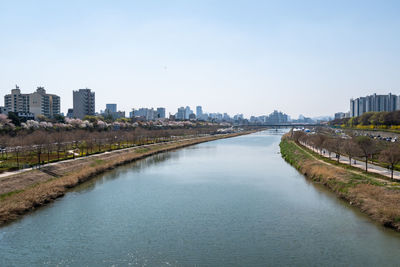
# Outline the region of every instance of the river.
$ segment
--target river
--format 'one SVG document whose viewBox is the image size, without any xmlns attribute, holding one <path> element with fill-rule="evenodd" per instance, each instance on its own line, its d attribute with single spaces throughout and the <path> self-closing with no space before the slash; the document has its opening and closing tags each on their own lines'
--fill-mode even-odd
<svg viewBox="0 0 400 267">
<path fill-rule="evenodd" d="M 282 159 L 279 153 L 279 143 L 282 132 L 267 131 L 249 135 L 209 142 L 155 156 L 115 169 L 79 186 L 51 204 L 25 216 L 21 220 L 0 228 L 0 266 L 136 266 L 270 266 L 275 265 L 326 266 L 396 266 L 400 261 L 400 234 L 372 223 L 367 217 L 337 198 L 323 187 L 310 183 Z"/>
</svg>

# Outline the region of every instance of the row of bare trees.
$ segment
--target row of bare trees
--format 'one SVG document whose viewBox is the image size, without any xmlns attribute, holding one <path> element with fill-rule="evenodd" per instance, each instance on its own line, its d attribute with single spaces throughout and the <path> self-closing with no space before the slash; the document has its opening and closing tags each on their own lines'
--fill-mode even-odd
<svg viewBox="0 0 400 267">
<path fill-rule="evenodd" d="M 393 172 L 397 164 L 400 164 L 400 145 L 397 143 L 386 142 L 375 140 L 367 136 L 354 136 L 346 137 L 317 133 L 311 134 L 307 134 L 301 131 L 294 131 L 291 136 L 297 142 L 310 146 L 321 153 L 327 152 L 331 158 L 331 152 L 335 153 L 338 163 L 340 159 L 340 155 L 346 155 L 349 159 L 349 163 L 351 166 L 352 159 L 359 158 L 363 158 L 365 162 L 365 171 L 368 172 L 368 160 L 375 160 L 386 165 L 391 171 L 391 177 L 393 180 Z"/>
<path fill-rule="evenodd" d="M 123 130 L 97 131 L 91 131 L 79 129 L 66 131 L 66 130 L 51 131 L 45 130 L 38 130 L 31 132 L 20 132 L 14 136 L 6 135 L 0 135 L 0 141 L 1 159 L 2 163 L 12 162 L 18 168 L 22 165 L 26 165 L 41 164 L 47 162 L 69 158 L 77 156 L 84 156 L 109 150 L 127 147 L 135 145 L 140 145 L 159 142 L 168 141 L 178 136 L 190 136 L 214 133 L 218 129 L 214 127 L 190 128 L 167 129 L 154 129 L 150 130 L 139 127 L 138 128 Z"/>
</svg>

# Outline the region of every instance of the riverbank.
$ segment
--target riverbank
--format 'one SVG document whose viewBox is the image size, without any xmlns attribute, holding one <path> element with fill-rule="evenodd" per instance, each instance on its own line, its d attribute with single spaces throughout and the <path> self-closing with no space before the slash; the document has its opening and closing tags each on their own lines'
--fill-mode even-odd
<svg viewBox="0 0 400 267">
<path fill-rule="evenodd" d="M 387 227 L 400 231 L 400 184 L 376 175 L 367 173 L 348 167 L 342 166 L 321 158 L 318 154 L 314 153 L 310 150 L 296 143 L 287 136 L 283 136 L 280 146 L 282 157 L 309 179 L 315 182 L 320 183 L 326 186 L 338 196 L 359 209 L 375 221 Z"/>
<path fill-rule="evenodd" d="M 241 135 L 249 134 L 255 131 L 247 131 L 238 133 L 210 136 L 202 137 L 166 143 L 162 143 L 120 150 L 89 157 L 66 162 L 62 162 L 53 165 L 49 168 L 40 170 L 34 170 L 10 176 L 5 179 L 0 180 L 0 186 L 1 190 L 0 199 L 0 225 L 13 221 L 21 216 L 62 196 L 70 189 L 94 177 L 99 174 L 112 169 L 118 166 L 144 158 L 155 154 L 189 146 L 219 139 L 234 137 Z"/>
</svg>

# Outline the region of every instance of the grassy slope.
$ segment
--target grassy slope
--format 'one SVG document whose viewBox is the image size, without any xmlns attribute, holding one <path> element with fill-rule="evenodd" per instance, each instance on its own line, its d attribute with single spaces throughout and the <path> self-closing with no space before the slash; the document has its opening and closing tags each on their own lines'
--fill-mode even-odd
<svg viewBox="0 0 400 267">
<path fill-rule="evenodd" d="M 380 176 L 362 172 L 354 168 L 346 167 L 342 164 L 334 164 L 327 159 L 323 159 L 318 155 L 288 139 L 284 137 L 280 145 L 282 157 L 312 181 L 321 183 L 325 185 L 333 191 L 341 198 L 347 201 L 352 205 L 356 206 L 374 220 L 384 225 L 400 231 L 400 187 L 399 183 L 389 181 Z"/>
</svg>

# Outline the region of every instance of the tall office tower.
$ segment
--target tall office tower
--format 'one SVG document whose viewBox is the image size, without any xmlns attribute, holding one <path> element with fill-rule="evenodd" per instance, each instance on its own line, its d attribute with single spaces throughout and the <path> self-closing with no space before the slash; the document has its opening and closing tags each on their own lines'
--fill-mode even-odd
<svg viewBox="0 0 400 267">
<path fill-rule="evenodd" d="M 196 109 L 196 114 L 197 118 L 201 118 L 203 114 L 202 107 L 203 106 L 197 106 Z"/>
<path fill-rule="evenodd" d="M 189 120 L 189 117 L 192 113 L 193 115 L 193 112 L 188 105 L 187 107 L 186 105 L 185 112 L 185 120 Z"/>
<path fill-rule="evenodd" d="M 176 119 L 179 120 L 185 120 L 185 109 L 184 107 L 180 107 L 179 109 L 178 107 L 178 111 L 176 115 Z"/>
<path fill-rule="evenodd" d="M 166 109 L 162 107 L 158 107 L 160 108 L 157 108 L 157 118 L 162 119 L 164 119 L 166 114 L 165 115 Z"/>
</svg>

